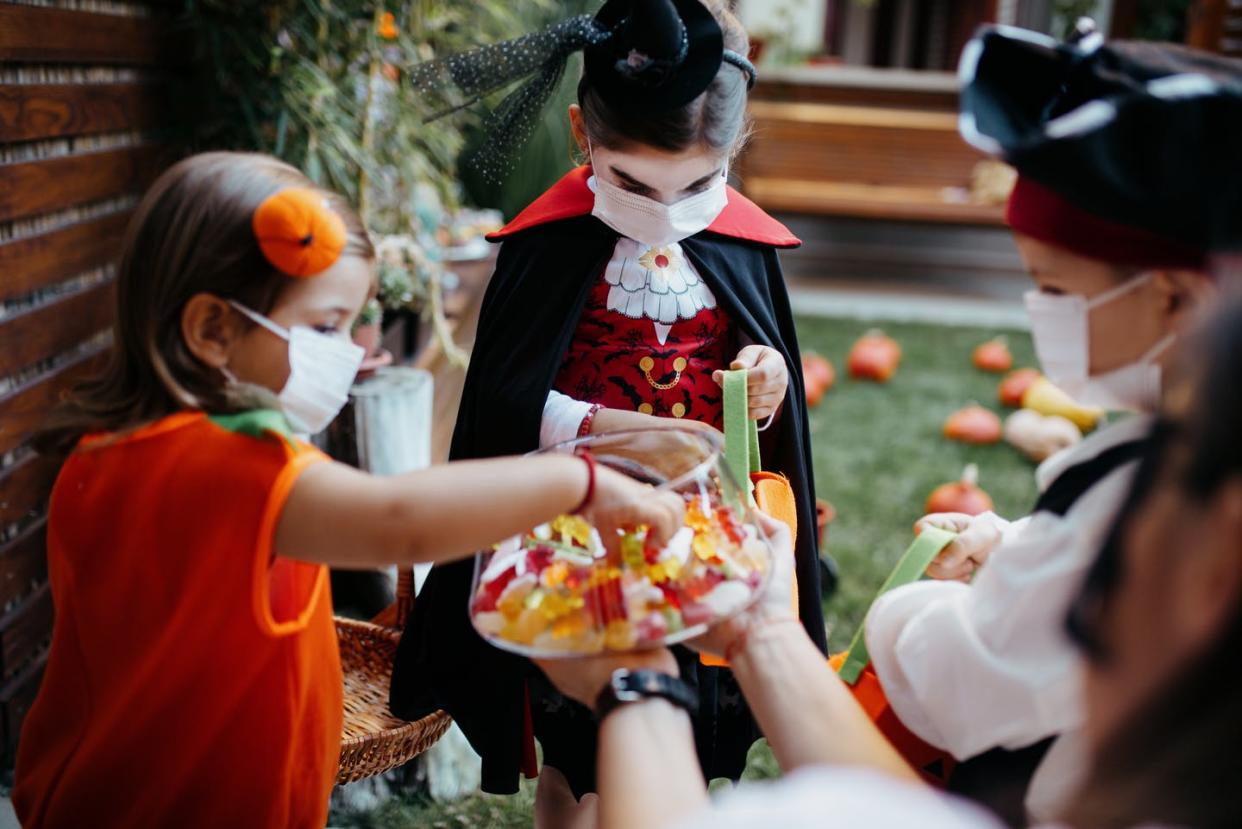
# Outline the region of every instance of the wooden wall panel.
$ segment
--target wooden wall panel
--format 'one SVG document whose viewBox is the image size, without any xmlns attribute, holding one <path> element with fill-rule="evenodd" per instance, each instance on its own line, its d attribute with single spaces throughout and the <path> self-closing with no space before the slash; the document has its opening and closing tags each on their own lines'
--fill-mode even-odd
<svg viewBox="0 0 1242 829">
<path fill-rule="evenodd" d="M 182 46 L 174 37 L 164 18 L 128 16 L 82 12 L 67 9 L 0 3 L 0 61 L 43 63 L 101 64 L 106 65 L 167 65 L 183 61 Z"/>
<path fill-rule="evenodd" d="M 94 270 L 116 260 L 132 211 L 124 210 L 95 219 L 75 223 L 48 233 L 26 237 L 0 244 L 0 301 L 21 297 L 82 273 Z"/>
<path fill-rule="evenodd" d="M 30 525 L 19 535 L 0 547 L 0 607 L 5 607 L 31 591 L 31 583 L 46 579 L 46 518 L 41 518 Z"/>
<path fill-rule="evenodd" d="M 159 125 L 162 101 L 160 88 L 153 84 L 128 83 L 64 84 L 17 85 L 0 88 L 0 142 L 23 141 L 131 130 L 149 130 Z"/>
<path fill-rule="evenodd" d="M 0 618 L 0 677 L 7 680 L 31 662 L 33 658 L 45 647 L 47 631 L 51 629 L 53 614 L 53 602 L 49 586 L 45 584 Z"/>
<path fill-rule="evenodd" d="M 115 10 L 87 12 L 65 7 L 23 5 L 0 0 L 0 763 L 11 762 L 23 719 L 34 698 L 44 669 L 53 616 L 53 597 L 48 586 L 46 552 L 47 500 L 59 469 L 59 459 L 38 454 L 30 442 L 63 396 L 107 359 L 105 333 L 113 323 L 115 288 L 110 278 L 136 199 L 177 154 L 168 147 L 168 97 L 191 52 L 174 23 L 182 3 L 152 0 L 144 10 L 118 4 Z"/>
<path fill-rule="evenodd" d="M 6 345 L 0 351 L 0 375 L 10 374 L 51 358 L 100 333 L 111 325 L 113 314 L 114 284 L 109 281 L 66 295 L 0 322 L 0 342 Z"/>
<path fill-rule="evenodd" d="M 106 352 L 101 348 L 86 352 L 0 397 L 0 455 L 20 446 L 46 422 L 48 412 L 61 402 L 71 389 L 86 376 L 99 370 L 106 358 Z"/>
<path fill-rule="evenodd" d="M 114 150 L 0 165 L 0 221 L 45 213 L 144 190 L 154 179 L 167 160 L 166 151 L 155 145 L 140 145 Z"/>
</svg>

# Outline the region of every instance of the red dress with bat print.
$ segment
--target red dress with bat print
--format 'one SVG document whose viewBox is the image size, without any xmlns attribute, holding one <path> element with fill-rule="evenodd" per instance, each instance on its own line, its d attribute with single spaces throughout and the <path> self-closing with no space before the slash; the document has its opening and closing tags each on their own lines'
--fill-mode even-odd
<svg viewBox="0 0 1242 829">
<path fill-rule="evenodd" d="M 607 266 L 591 291 L 553 386 L 556 390 L 576 400 L 666 417 L 688 418 L 723 428 L 721 388 L 712 380 L 712 372 L 726 368 L 738 349 L 733 326 L 703 281 L 675 244 L 659 248 L 651 248 L 621 237 Z"/>
</svg>

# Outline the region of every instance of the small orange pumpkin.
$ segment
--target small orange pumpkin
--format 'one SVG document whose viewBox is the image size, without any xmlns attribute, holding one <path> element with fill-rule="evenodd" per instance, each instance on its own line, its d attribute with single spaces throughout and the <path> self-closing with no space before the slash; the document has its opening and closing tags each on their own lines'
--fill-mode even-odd
<svg viewBox="0 0 1242 829">
<path fill-rule="evenodd" d="M 1011 372 L 1002 380 L 998 387 L 998 398 L 1003 405 L 1014 408 L 1021 408 L 1022 400 L 1027 390 L 1035 381 L 1043 376 L 1038 370 L 1031 368 L 1022 368 Z"/>
<path fill-rule="evenodd" d="M 273 194 L 264 200 L 255 211 L 252 224 L 260 248 L 266 259 L 281 272 L 293 277 L 307 277 L 321 273 L 337 261 L 346 244 L 347 233 L 343 219 L 332 210 L 324 193 L 309 187 L 288 187 Z"/>
<path fill-rule="evenodd" d="M 866 333 L 854 343 L 848 356 L 847 365 L 851 377 L 879 382 L 887 382 L 897 370 L 901 356 L 901 349 L 899 344 L 879 330 L 873 330 Z"/>
<path fill-rule="evenodd" d="M 978 469 L 976 465 L 970 463 L 964 470 L 960 480 L 938 486 L 927 499 L 924 510 L 926 514 L 952 512 L 970 515 L 978 515 L 993 509 L 993 502 L 990 496 L 977 485 Z"/>
<path fill-rule="evenodd" d="M 831 362 L 816 353 L 808 353 L 802 356 L 802 364 L 807 401 L 810 407 L 817 406 L 825 392 L 835 384 L 835 370 Z"/>
<path fill-rule="evenodd" d="M 973 444 L 992 444 L 1000 441 L 1003 432 L 1000 418 L 993 412 L 977 404 L 972 404 L 952 414 L 946 421 L 943 428 L 944 435 L 949 439 Z"/>
<path fill-rule="evenodd" d="M 1004 337 L 999 337 L 976 346 L 973 355 L 973 362 L 976 368 L 987 372 L 1002 373 L 1008 371 L 1013 366 L 1013 358 Z"/>
</svg>

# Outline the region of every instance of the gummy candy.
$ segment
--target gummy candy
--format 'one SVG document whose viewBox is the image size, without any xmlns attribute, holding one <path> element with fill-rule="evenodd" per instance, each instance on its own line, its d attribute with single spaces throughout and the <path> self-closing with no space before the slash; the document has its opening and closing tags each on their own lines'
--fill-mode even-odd
<svg viewBox="0 0 1242 829">
<path fill-rule="evenodd" d="M 619 535 L 615 556 L 606 553 L 594 528 L 579 516 L 562 516 L 496 548 L 489 566 L 483 568 L 470 606 L 476 629 L 489 640 L 531 655 L 586 654 L 662 645 L 674 637 L 682 638 L 743 608 L 759 591 L 769 564 L 759 534 L 742 522 L 732 505 L 713 505 L 705 495 L 687 497 L 685 527 L 663 547 L 653 542 L 645 526 Z"/>
</svg>

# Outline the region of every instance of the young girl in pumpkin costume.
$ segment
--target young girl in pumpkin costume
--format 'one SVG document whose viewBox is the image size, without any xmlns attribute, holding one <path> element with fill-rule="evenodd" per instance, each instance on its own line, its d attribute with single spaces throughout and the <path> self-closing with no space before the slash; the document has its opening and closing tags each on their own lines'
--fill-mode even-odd
<svg viewBox="0 0 1242 829">
<path fill-rule="evenodd" d="M 473 462 L 378 479 L 331 461 L 297 435 L 321 430 L 343 405 L 363 354 L 349 339 L 350 328 L 374 287 L 373 251 L 364 227 L 341 198 L 320 190 L 290 166 L 265 156 L 216 153 L 188 158 L 164 174 L 147 194 L 131 222 L 117 281 L 117 317 L 111 361 L 102 376 L 80 390 L 48 436 L 48 445 L 71 448 L 52 495 L 47 533 L 48 567 L 57 616 L 46 672 L 21 734 L 13 802 L 24 827 L 323 827 L 338 763 L 342 724 L 342 681 L 326 566 L 346 567 L 449 559 L 575 508 L 606 524 L 652 523 L 665 538 L 681 523 L 680 503 L 583 459 L 570 457 Z"/>
<path fill-rule="evenodd" d="M 486 297 L 452 446 L 453 458 L 474 458 L 528 451 L 583 435 L 636 427 L 721 427 L 723 370 L 748 368 L 749 416 L 771 425 L 762 435 L 767 468 L 788 477 L 796 497 L 798 607 L 811 639 L 824 648 L 809 441 L 795 331 L 776 251 L 799 244 L 792 233 L 726 184 L 730 163 L 746 136 L 746 95 L 755 78 L 744 30 L 720 3 L 695 0 L 608 0 L 596 15 L 573 18 L 526 37 L 414 68 L 413 79 L 429 96 L 451 91 L 474 99 L 530 73 L 534 77 L 507 98 L 488 122 L 489 142 L 477 161 L 486 175 L 503 176 L 542 110 L 572 51 L 583 49 L 584 70 L 569 117 L 585 166 L 575 168 L 490 239 L 503 244 Z M 545 767 L 537 795 L 536 824 L 568 822 L 594 784 L 596 726 L 589 711 L 557 693 L 527 661 L 492 648 L 476 634 L 466 615 L 472 568 L 461 564 L 433 568 L 401 644 L 394 670 L 392 709 L 411 720 L 442 707 L 452 715 L 483 759 L 483 789 L 495 793 L 517 792 L 519 769 L 533 774 L 533 735 L 542 744 Z M 682 650 L 683 678 L 697 686 L 702 701 L 696 724 L 701 762 L 707 777 L 739 777 L 758 731 L 727 670 L 704 665 Z M 447 95 L 446 107 L 461 106 L 461 95 Z"/>
</svg>

